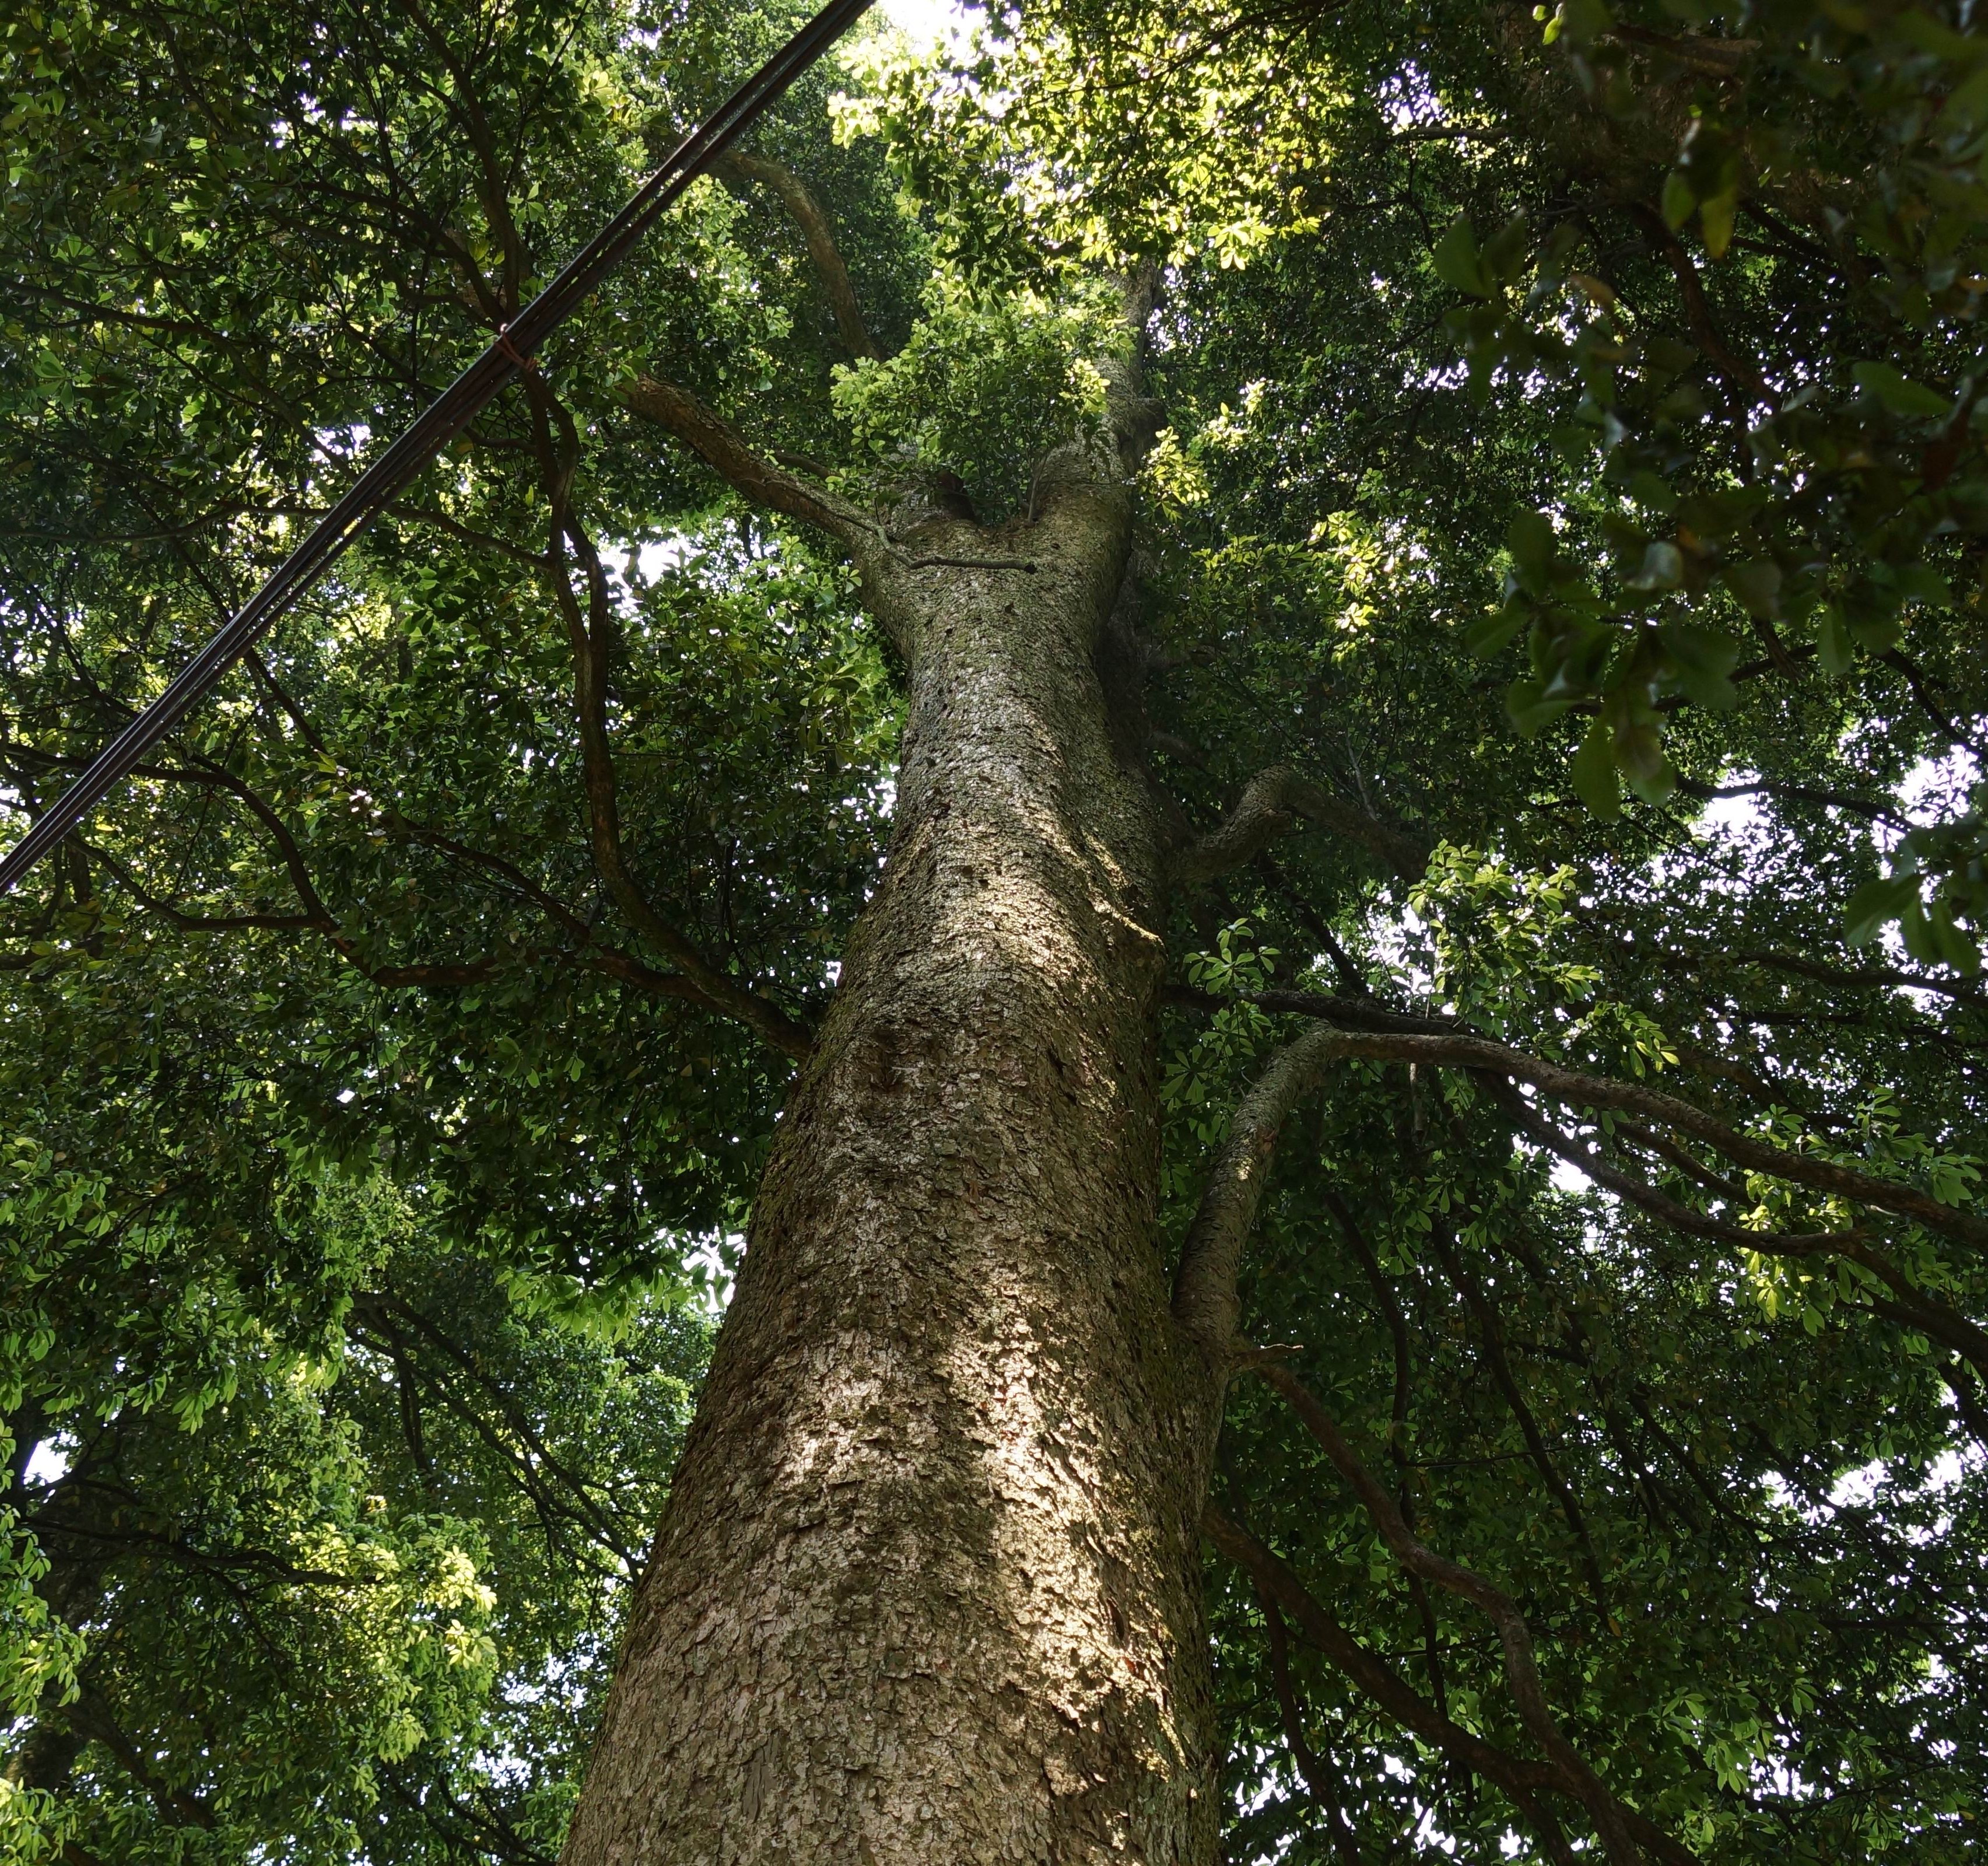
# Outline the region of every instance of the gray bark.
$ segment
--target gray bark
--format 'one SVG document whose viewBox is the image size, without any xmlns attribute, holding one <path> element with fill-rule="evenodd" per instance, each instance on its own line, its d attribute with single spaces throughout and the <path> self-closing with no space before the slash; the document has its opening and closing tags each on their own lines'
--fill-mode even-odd
<svg viewBox="0 0 1988 1866">
<path fill-rule="evenodd" d="M 859 923 L 821 1038 L 796 1085 L 758 1200 L 742 1273 L 631 1625 L 589 1780 L 564 1858 L 569 1866 L 849 1861 L 867 1866 L 1213 1860 L 1216 1830 L 1198 1525 L 1220 1380 L 1172 1317 L 1158 1229 L 1157 1010 L 1163 968 L 1161 850 L 1141 750 L 1112 699 L 1113 611 L 1130 546 L 1125 489 L 1071 469 L 1032 523 L 994 534 L 955 519 L 929 523 L 897 549 L 856 550 L 871 605 L 905 656 L 911 696 L 893 842 L 882 885 Z M 1036 570 L 958 568 L 958 560 L 1021 557 Z"/>
</svg>

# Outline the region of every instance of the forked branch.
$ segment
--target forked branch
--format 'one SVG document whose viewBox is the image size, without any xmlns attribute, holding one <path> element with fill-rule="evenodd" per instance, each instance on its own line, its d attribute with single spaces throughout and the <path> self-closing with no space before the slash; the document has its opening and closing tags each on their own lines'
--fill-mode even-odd
<svg viewBox="0 0 1988 1866">
<path fill-rule="evenodd" d="M 1543 1793 L 1574 1792 L 1559 1766 L 1515 1757 L 1483 1739 L 1442 1713 L 1347 1631 L 1313 1595 L 1286 1562 L 1212 1505 L 1202 1512 L 1202 1532 L 1219 1551 L 1245 1571 L 1311 1646 L 1325 1657 L 1400 1727 L 1416 1735 L 1452 1759 L 1501 1789 L 1534 1826 L 1557 1866 L 1575 1866 L 1576 1857 L 1538 1798 Z"/>
<path fill-rule="evenodd" d="M 1346 1031 L 1340 1054 L 1378 1060 L 1422 1062 L 1506 1076 L 1530 1084 L 1562 1103 L 1638 1114 L 1702 1140 L 1738 1165 L 1911 1219 L 1970 1244 L 1988 1248 L 1988 1222 L 1912 1187 L 1879 1179 L 1842 1165 L 1746 1136 L 1692 1105 L 1658 1090 L 1559 1065 L 1506 1045 L 1469 1035 Z"/>
<path fill-rule="evenodd" d="M 1259 1585 L 1258 1592 L 1265 1617 L 1273 1684 L 1293 1760 L 1308 1790 L 1324 1811 L 1334 1851 L 1342 1866 L 1363 1866 L 1357 1837 L 1331 1763 L 1313 1750 L 1305 1733 L 1303 1709 L 1289 1670 L 1287 1638 L 1283 1615 L 1275 1601 Z"/>
<path fill-rule="evenodd" d="M 806 1028 L 769 1000 L 707 961 L 688 939 L 658 913 L 639 886 L 627 862 L 618 814 L 618 787 L 607 722 L 608 654 L 612 632 L 612 601 L 600 553 L 573 508 L 571 489 L 580 452 L 580 437 L 570 415 L 536 371 L 523 378 L 533 419 L 534 439 L 551 510 L 547 555 L 550 588 L 566 627 L 574 668 L 576 705 L 592 852 L 601 879 L 627 921 L 692 984 L 712 1008 L 746 1024 L 772 1046 L 798 1061 L 807 1055 L 813 1040 Z M 569 547 L 583 575 L 585 601 L 576 594 L 566 568 Z"/>
<path fill-rule="evenodd" d="M 1544 1119 L 1509 1089 L 1497 1098 L 1519 1129 L 1543 1149 L 1578 1168 L 1599 1186 L 1667 1222 L 1675 1229 L 1762 1255 L 1794 1258 L 1831 1255 L 1844 1257 L 1868 1269 L 1893 1293 L 1891 1300 L 1872 1302 L 1872 1308 L 1954 1352 L 1988 1374 L 1988 1332 L 1923 1292 L 1904 1269 L 1857 1231 L 1797 1234 L 1756 1231 L 1694 1210 L 1612 1163 Z M 1682 1150 L 1663 1148 L 1667 1157 L 1681 1154 Z"/>
<path fill-rule="evenodd" d="M 1619 1802 L 1558 1729 L 1539 1677 L 1530 1630 L 1515 1601 L 1493 1581 L 1431 1550 L 1413 1534 L 1392 1497 L 1361 1461 L 1334 1418 L 1297 1377 L 1272 1356 L 1252 1353 L 1239 1364 L 1273 1387 L 1288 1403 L 1356 1496 L 1391 1552 L 1411 1573 L 1478 1607 L 1490 1619 L 1499 1637 L 1507 1681 L 1521 1719 L 1594 1822 L 1611 1861 L 1638 1866 L 1645 1848 L 1664 1860 L 1689 1861 L 1685 1851 Z"/>
</svg>

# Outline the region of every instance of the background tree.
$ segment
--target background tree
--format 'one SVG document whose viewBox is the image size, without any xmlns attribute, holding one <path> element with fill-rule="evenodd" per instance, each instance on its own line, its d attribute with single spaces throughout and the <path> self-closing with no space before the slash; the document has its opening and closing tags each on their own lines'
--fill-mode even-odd
<svg viewBox="0 0 1988 1866">
<path fill-rule="evenodd" d="M 25 1858 L 549 1858 L 562 1845 L 617 1639 L 620 1672 L 568 1858 L 1271 1858 L 1959 1859 L 1981 1814 L 1982 1278 L 1977 1184 L 1980 453 L 1975 422 L 1985 56 L 1961 8 L 1184 7 L 1056 0 L 923 65 L 869 51 L 810 81 L 71 852 L 8 906 L 6 1420 L 13 1442 L 5 1834 Z M 620 196 L 655 146 L 791 22 L 781 10 L 44 12 L 8 25 L 6 766 L 26 814 L 177 664 L 285 538 Z M 697 1297 L 752 1243 L 632 1625 L 624 1623 L 707 1345 Z"/>
</svg>

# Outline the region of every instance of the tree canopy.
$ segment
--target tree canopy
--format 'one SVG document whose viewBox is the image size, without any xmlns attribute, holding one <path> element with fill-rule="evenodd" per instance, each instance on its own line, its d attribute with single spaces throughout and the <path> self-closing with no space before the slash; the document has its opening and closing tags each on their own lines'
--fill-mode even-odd
<svg viewBox="0 0 1988 1866">
<path fill-rule="evenodd" d="M 833 988 L 889 837 L 904 671 L 813 510 L 967 509 L 1013 538 L 1019 562 L 1046 460 L 1096 425 L 1126 279 L 1155 280 L 1146 388 L 1158 435 L 1137 484 L 1150 750 L 1176 829 L 1162 1093 L 1168 1238 L 1207 1221 L 1204 1189 L 1280 1127 L 1241 1278 L 1253 1350 L 1228 1402 L 1208 1566 L 1228 1858 L 1571 1860 L 1626 1820 L 1652 1858 L 1941 1862 L 1971 1857 L 1988 1794 L 1988 1226 L 1976 1056 L 1987 1038 L 1988 46 L 1967 0 L 1052 0 L 922 55 L 886 32 L 813 73 L 171 743 L 0 912 L 0 1844 L 25 1862 L 549 1860 L 576 1795 L 628 1592 L 666 1490 L 793 1060 Z M 252 588 L 354 472 L 628 192 L 657 152 L 803 15 L 801 7 L 520 1 L 390 8 L 140 0 L 25 6 L 0 37 L 0 770 L 24 824 Z M 709 464 L 735 430 L 789 477 L 756 503 Z"/>
</svg>

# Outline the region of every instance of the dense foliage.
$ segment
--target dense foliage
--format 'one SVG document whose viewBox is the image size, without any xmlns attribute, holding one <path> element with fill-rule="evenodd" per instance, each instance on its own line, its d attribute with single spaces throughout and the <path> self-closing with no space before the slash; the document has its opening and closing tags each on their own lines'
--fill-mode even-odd
<svg viewBox="0 0 1988 1866">
<path fill-rule="evenodd" d="M 10 1718 L 0 1844 L 24 1861 L 532 1860 L 556 1851 L 626 1584 L 654 1522 L 796 1033 L 818 1014 L 888 831 L 897 672 L 854 605 L 846 571 L 805 528 L 754 512 L 631 410 L 648 374 L 685 386 L 852 497 L 908 479 L 1026 525 L 1034 463 L 1094 413 L 1090 361 L 1114 276 L 1161 262 L 1166 290 L 1151 330 L 1165 427 L 1141 483 L 1155 770 L 1205 830 L 1256 774 L 1283 765 L 1392 827 L 1365 840 L 1294 828 L 1241 869 L 1179 896 L 1166 1034 L 1167 1214 L 1177 1237 L 1232 1112 L 1281 1045 L 1334 1020 L 1418 1039 L 1496 1041 L 1344 1063 L 1292 1119 L 1247 1273 L 1248 1332 L 1317 1397 L 1422 1541 L 1517 1599 L 1558 1727 L 1615 1794 L 1706 1861 L 1957 1860 L 1972 1854 L 1987 1793 L 1980 540 L 1988 522 L 1978 317 L 1988 233 L 1988 46 L 1970 6 L 1046 0 L 919 62 L 888 41 L 813 76 L 757 140 L 826 209 L 879 355 L 849 342 L 803 227 L 750 172 L 705 185 L 515 390 L 345 563 L 89 834 L 1 909 L 5 922 L 0 1410 L 13 1448 L 0 1613 Z M 627 191 L 652 153 L 799 10 L 80 3 L 17 9 L 2 39 L 4 762 L 11 808 L 29 815 L 272 563 L 296 527 Z M 1491 1619 L 1406 1563 L 1284 1387 L 1243 1379 L 1232 1398 L 1217 1504 L 1422 1708 L 1419 1726 L 1272 1603 L 1266 1570 L 1210 1561 L 1232 1860 L 1573 1858 L 1584 1810 L 1512 1793 L 1424 1714 L 1516 1756 L 1539 1733 L 1516 1704 Z"/>
</svg>

